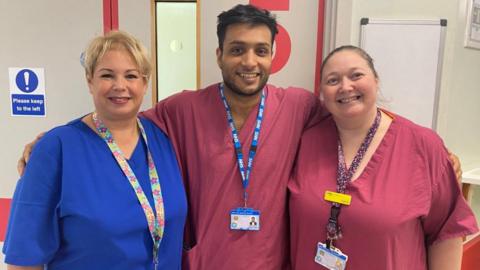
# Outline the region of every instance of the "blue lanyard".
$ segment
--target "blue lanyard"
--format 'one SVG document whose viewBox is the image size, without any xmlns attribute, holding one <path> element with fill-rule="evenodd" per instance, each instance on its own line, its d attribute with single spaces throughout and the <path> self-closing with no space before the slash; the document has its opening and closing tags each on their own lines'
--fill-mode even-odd
<svg viewBox="0 0 480 270">
<path fill-rule="evenodd" d="M 265 98 L 264 89 L 262 92 L 260 103 L 257 115 L 256 123 L 252 140 L 249 152 L 248 160 L 246 170 L 243 160 L 243 156 L 241 143 L 239 139 L 238 132 L 235 126 L 233 118 L 231 111 L 224 94 L 224 88 L 223 84 L 219 84 L 220 93 L 221 97 L 226 110 L 228 123 L 231 129 L 235 150 L 237 158 L 238 166 L 242 179 L 242 184 L 244 191 L 244 203 L 247 208 L 247 194 L 246 190 L 249 184 L 249 180 L 255 154 L 257 150 L 259 136 L 264 112 Z"/>
</svg>

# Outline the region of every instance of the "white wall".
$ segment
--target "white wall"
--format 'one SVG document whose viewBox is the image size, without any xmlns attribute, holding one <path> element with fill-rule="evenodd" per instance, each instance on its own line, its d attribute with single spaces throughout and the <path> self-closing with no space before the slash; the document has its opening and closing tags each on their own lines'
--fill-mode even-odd
<svg viewBox="0 0 480 270">
<path fill-rule="evenodd" d="M 461 0 L 457 11 L 458 17 L 456 21 L 452 21 L 451 26 L 456 28 L 452 33 L 452 42 L 455 44 L 452 47 L 449 62 L 444 64 L 451 67 L 447 75 L 446 90 L 446 94 L 444 98 L 445 109 L 440 116 L 445 123 L 441 128 L 440 132 L 444 137 L 449 147 L 460 154 L 465 170 L 475 167 L 480 167 L 480 107 L 480 50 L 476 50 L 464 47 L 463 42 L 465 33 L 466 17 L 466 4 L 467 0 Z"/>
<path fill-rule="evenodd" d="M 338 4 L 337 40 L 336 45 L 350 44 L 359 45 L 359 39 L 360 19 L 363 17 L 393 19 L 435 19 L 442 18 L 448 20 L 446 36 L 439 106 L 437 130 L 451 150 L 455 152 L 461 158 L 463 169 L 467 170 L 476 167 L 480 167 L 480 143 L 478 138 L 480 133 L 479 119 L 480 115 L 480 107 L 478 103 L 480 96 L 479 86 L 480 82 L 480 51 L 463 47 L 466 18 L 466 0 L 453 1 L 449 0 L 392 0 L 388 1 L 380 0 L 337 0 Z"/>
<path fill-rule="evenodd" d="M 35 135 L 52 127 L 89 112 L 93 107 L 84 77 L 84 72 L 79 61 L 81 53 L 90 39 L 103 32 L 102 23 L 102 8 L 96 0 L 82 1 L 69 0 L 65 1 L 43 1 L 17 1 L 1 0 L 0 15 L 0 32 L 2 36 L 0 44 L 0 111 L 1 134 L 0 147 L 1 184 L 0 197 L 10 197 L 18 176 L 16 170 L 16 163 L 25 143 L 31 141 Z M 40 67 L 45 69 L 46 91 L 46 118 L 20 117 L 12 117 L 10 110 L 8 67 Z"/>
</svg>

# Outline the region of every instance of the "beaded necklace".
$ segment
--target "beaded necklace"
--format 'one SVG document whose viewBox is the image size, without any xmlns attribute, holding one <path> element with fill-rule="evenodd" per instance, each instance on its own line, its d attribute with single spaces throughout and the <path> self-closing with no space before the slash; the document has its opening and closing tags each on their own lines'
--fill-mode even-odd
<svg viewBox="0 0 480 270">
<path fill-rule="evenodd" d="M 352 177 L 357 169 L 365 154 L 379 126 L 381 118 L 381 113 L 379 109 L 377 109 L 377 113 L 374 121 L 372 125 L 369 129 L 365 138 L 357 152 L 349 168 L 347 168 L 340 138 L 338 140 L 338 156 L 337 179 L 337 193 L 345 193 L 346 186 L 351 182 Z M 332 203 L 329 220 L 326 227 L 327 231 L 327 236 L 326 245 L 329 249 L 333 241 L 342 238 L 342 231 L 338 221 L 338 217 L 342 206 L 338 203 Z"/>
</svg>

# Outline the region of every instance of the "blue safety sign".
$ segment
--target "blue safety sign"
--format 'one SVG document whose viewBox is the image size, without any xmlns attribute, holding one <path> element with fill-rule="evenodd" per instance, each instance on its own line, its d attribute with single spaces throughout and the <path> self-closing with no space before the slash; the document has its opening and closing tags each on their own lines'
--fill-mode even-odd
<svg viewBox="0 0 480 270">
<path fill-rule="evenodd" d="M 32 70 L 28 69 L 23 69 L 18 72 L 15 80 L 16 82 L 17 87 L 22 91 L 26 93 L 30 93 L 36 90 L 38 86 L 38 78 L 36 74 Z"/>
<path fill-rule="evenodd" d="M 45 116 L 46 114 L 45 81 L 44 76 L 44 68 L 9 68 L 11 107 L 12 116 Z"/>
</svg>

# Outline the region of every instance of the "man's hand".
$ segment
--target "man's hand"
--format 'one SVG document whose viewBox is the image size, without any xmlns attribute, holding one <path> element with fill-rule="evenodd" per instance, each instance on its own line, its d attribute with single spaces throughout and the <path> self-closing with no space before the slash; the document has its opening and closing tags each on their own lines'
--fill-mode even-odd
<svg viewBox="0 0 480 270">
<path fill-rule="evenodd" d="M 449 156 L 450 161 L 454 169 L 457 180 L 459 184 L 461 184 L 462 176 L 462 171 L 460 161 L 458 157 L 448 149 L 447 149 Z"/>
<path fill-rule="evenodd" d="M 18 161 L 17 166 L 17 170 L 20 176 L 22 176 L 24 172 L 26 164 L 27 163 L 29 159 L 33 148 L 36 143 L 44 136 L 45 132 L 43 132 L 36 136 L 36 137 L 33 141 L 27 144 L 24 148 L 24 149 L 23 153 L 21 157 Z"/>
</svg>

